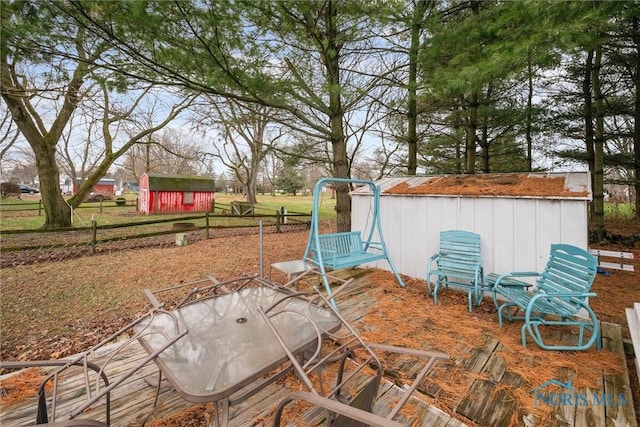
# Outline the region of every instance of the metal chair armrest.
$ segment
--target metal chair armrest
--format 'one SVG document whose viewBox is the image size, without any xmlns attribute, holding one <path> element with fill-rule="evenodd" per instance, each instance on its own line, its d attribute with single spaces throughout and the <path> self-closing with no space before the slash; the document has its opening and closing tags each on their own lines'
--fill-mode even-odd
<svg viewBox="0 0 640 427">
<path fill-rule="evenodd" d="M 537 272 L 513 272 L 499 276 L 495 283 L 494 287 L 517 287 L 526 289 L 534 285 L 523 282 L 517 283 L 508 281 L 508 279 L 514 278 L 529 277 L 538 277 L 542 275 Z"/>
<path fill-rule="evenodd" d="M 311 392 L 298 391 L 293 393 L 282 401 L 279 406 L 274 419 L 274 426 L 280 426 L 280 422 L 282 411 L 287 404 L 293 401 L 298 400 L 306 401 L 331 413 L 339 414 L 346 417 L 359 422 L 364 423 L 372 427 L 404 427 L 400 423 L 387 419 L 375 414 L 347 405 L 336 400 L 320 396 Z"/>
<path fill-rule="evenodd" d="M 539 299 L 547 298 L 581 298 L 596 297 L 596 293 L 591 292 L 581 293 L 572 293 L 570 292 L 556 293 L 540 292 L 533 296 L 530 301 L 529 304 L 531 307 L 535 301 Z"/>
</svg>

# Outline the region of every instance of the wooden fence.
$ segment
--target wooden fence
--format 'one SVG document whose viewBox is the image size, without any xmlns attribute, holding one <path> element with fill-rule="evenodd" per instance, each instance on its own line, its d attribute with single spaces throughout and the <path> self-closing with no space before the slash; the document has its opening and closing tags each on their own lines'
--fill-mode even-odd
<svg viewBox="0 0 640 427">
<path fill-rule="evenodd" d="M 44 214 L 44 208 L 41 200 L 30 202 L 24 202 L 18 203 L 4 202 L 0 204 L 0 212 L 20 212 L 37 211 L 37 215 L 40 216 Z M 73 210 L 88 209 L 96 209 L 96 206 L 101 214 L 105 208 L 116 208 L 123 209 L 134 207 L 137 211 L 138 200 L 132 201 L 127 200 L 125 203 L 113 200 L 107 200 L 103 201 L 90 202 L 86 202 Z"/>
<path fill-rule="evenodd" d="M 207 239 L 211 237 L 212 230 L 249 228 L 253 228 L 257 232 L 261 221 L 264 225 L 274 227 L 274 231 L 279 233 L 291 229 L 298 229 L 302 226 L 307 227 L 310 221 L 311 213 L 288 212 L 283 208 L 277 211 L 272 209 L 267 213 L 257 213 L 255 208 L 250 214 L 232 215 L 232 206 L 216 204 L 215 209 L 221 213 L 208 212 L 203 214 L 165 217 L 151 216 L 149 220 L 114 224 L 99 224 L 94 219 L 89 226 L 76 227 L 61 229 L 30 229 L 0 230 L 1 249 L 2 253 L 27 250 L 61 248 L 73 246 L 90 246 L 93 253 L 101 243 L 137 239 L 141 239 L 190 231 L 202 231 Z M 164 224 L 171 224 L 171 227 L 165 227 Z"/>
</svg>

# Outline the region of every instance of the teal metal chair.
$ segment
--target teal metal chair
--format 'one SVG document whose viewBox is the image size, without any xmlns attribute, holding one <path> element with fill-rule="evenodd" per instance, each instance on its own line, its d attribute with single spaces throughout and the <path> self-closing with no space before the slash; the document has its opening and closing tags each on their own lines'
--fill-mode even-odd
<svg viewBox="0 0 640 427">
<path fill-rule="evenodd" d="M 520 319 L 525 321 L 522 327 L 522 343 L 525 347 L 527 333 L 542 349 L 553 350 L 585 350 L 595 344 L 599 350 L 601 346 L 599 323 L 594 311 L 588 306 L 588 298 L 597 296 L 590 291 L 597 272 L 597 258 L 585 250 L 568 244 L 552 244 L 550 252 L 550 257 L 543 272 L 518 272 L 506 274 L 490 279 L 493 284 L 493 298 L 498 311 L 499 322 L 502 327 L 503 317 L 509 320 Z M 541 328 L 550 326 L 578 327 L 577 343 L 571 345 L 549 344 L 544 341 Z M 524 277 L 538 277 L 537 284 L 533 290 L 527 290 L 533 285 L 518 279 Z M 584 331 L 590 331 L 590 336 L 586 339 Z M 512 313 L 508 310 L 512 308 L 516 310 Z M 524 315 L 517 315 L 522 311 Z"/>
<path fill-rule="evenodd" d="M 433 292 L 434 304 L 437 304 L 437 296 L 441 285 L 447 286 L 461 287 L 467 290 L 469 312 L 473 310 L 473 299 L 478 306 L 482 300 L 483 291 L 482 287 L 483 279 L 483 263 L 481 253 L 480 235 L 472 232 L 459 230 L 440 231 L 440 245 L 439 252 L 430 257 L 427 269 L 426 281 L 428 292 L 431 293 L 431 277 L 435 276 Z"/>
</svg>

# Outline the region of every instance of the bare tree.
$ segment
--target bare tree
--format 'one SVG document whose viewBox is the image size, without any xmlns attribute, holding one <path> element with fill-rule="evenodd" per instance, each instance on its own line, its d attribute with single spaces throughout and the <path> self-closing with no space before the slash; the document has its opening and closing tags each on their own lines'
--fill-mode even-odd
<svg viewBox="0 0 640 427">
<path fill-rule="evenodd" d="M 283 162 L 280 158 L 275 151 L 271 151 L 264 157 L 263 167 L 261 168 L 263 179 L 263 187 L 265 181 L 269 184 L 269 188 L 271 196 L 275 196 L 276 186 L 276 180 L 278 173 L 283 167 Z"/>
<path fill-rule="evenodd" d="M 86 94 L 84 84 L 94 69 L 91 64 L 107 50 L 107 43 L 92 43 L 88 38 L 84 29 L 53 27 L 52 31 L 58 31 L 66 37 L 58 39 L 56 43 L 69 42 L 64 49 L 75 50 L 80 61 L 70 63 L 64 60 L 50 63 L 50 76 L 69 76 L 68 80 L 61 85 L 57 79 L 42 77 L 39 82 L 30 81 L 21 69 L 29 67 L 30 61 L 20 62 L 28 55 L 37 56 L 37 48 L 44 50 L 40 54 L 46 57 L 55 47 L 43 47 L 38 36 L 26 41 L 26 33 L 20 35 L 19 28 L 13 28 L 14 32 L 10 38 L 3 37 L 0 62 L 0 94 L 8 107 L 13 119 L 35 154 L 38 170 L 42 201 L 45 211 L 45 228 L 66 227 L 71 226 L 70 209 L 62 197 L 59 187 L 59 171 L 56 160 L 56 147 L 75 110 Z M 52 121 L 47 125 L 47 112 L 37 109 L 38 94 L 53 97 L 61 100 L 60 107 Z M 14 24 L 12 10 L 3 6 L 2 23 L 3 27 L 9 29 Z M 43 59 L 35 58 L 39 62 Z"/>
<path fill-rule="evenodd" d="M 198 175 L 204 169 L 201 146 L 193 141 L 192 137 L 177 129 L 168 128 L 159 133 L 147 135 L 143 141 L 131 147 L 120 164 L 126 170 L 128 175 L 138 180 L 142 173 L 152 172 L 170 175 Z"/>
<path fill-rule="evenodd" d="M 2 107 L 2 117 L 0 120 L 0 165 L 9 151 L 14 145 L 20 136 L 20 132 L 12 119 L 12 117 L 8 109 Z"/>
<path fill-rule="evenodd" d="M 133 82 L 118 75 L 104 73 L 102 62 L 112 45 L 96 38 L 94 34 L 67 17 L 61 15 L 53 3 L 43 3 L 34 8 L 27 2 L 3 2 L 2 24 L 3 36 L 0 42 L 0 95 L 6 104 L 16 125 L 34 153 L 45 215 L 44 228 L 71 227 L 71 206 L 77 206 L 98 180 L 105 175 L 115 160 L 147 134 L 152 133 L 166 125 L 191 102 L 188 96 L 169 109 L 165 117 L 150 128 L 141 130 L 122 144 L 114 140 L 114 129 L 136 110 L 138 104 L 151 89 L 151 84 L 140 90 L 141 95 L 119 111 L 111 104 L 109 98 L 115 85 L 120 90 L 125 87 L 132 91 L 136 90 Z M 97 90 L 101 93 L 101 102 L 93 103 L 94 111 L 101 112 L 100 127 L 103 145 L 98 150 L 101 154 L 100 160 L 93 165 L 91 175 L 86 179 L 76 195 L 67 202 L 62 196 L 59 186 L 60 177 L 58 144 L 63 140 L 63 136 L 71 130 L 70 125 L 81 104 L 91 102 Z M 118 50 L 111 50 L 109 58 L 114 59 Z"/>
<path fill-rule="evenodd" d="M 9 181 L 24 183 L 34 185 L 37 183 L 38 174 L 35 157 L 30 149 L 20 144 L 15 144 L 12 151 L 15 155 L 15 158 L 8 162 L 6 173 L 3 173 L 3 177 L 7 176 Z"/>
<path fill-rule="evenodd" d="M 96 128 L 100 127 L 98 119 L 92 117 L 92 113 L 88 114 L 82 113 L 71 117 L 68 127 L 68 131 L 61 135 L 61 142 L 58 146 L 57 154 L 59 167 L 75 184 L 85 177 L 90 175 L 95 169 L 100 158 L 103 153 L 99 140 L 100 136 L 96 134 Z M 80 123 L 76 123 L 75 118 L 78 118 Z"/>
<path fill-rule="evenodd" d="M 83 113 L 80 119 L 83 123 L 75 125 L 70 119 L 70 132 L 64 135 L 59 157 L 63 159 L 64 169 L 75 182 L 81 182 L 75 195 L 67 201 L 73 207 L 77 207 L 100 179 L 105 176 L 113 164 L 135 146 L 143 143 L 166 126 L 191 104 L 194 97 L 172 98 L 173 94 L 161 91 L 153 85 L 148 84 L 128 92 L 125 97 L 121 95 L 115 96 L 110 90 L 106 80 L 95 84 L 101 91 L 93 94 L 78 111 Z M 158 146 L 163 147 L 163 141 L 159 141 Z"/>
<path fill-rule="evenodd" d="M 291 117 L 283 124 L 329 146 L 331 174 L 339 178 L 349 178 L 350 164 L 348 133 L 345 127 L 349 111 L 358 111 L 375 99 L 388 71 L 379 59 L 388 47 L 379 34 L 386 29 L 375 17 L 380 17 L 382 7 L 379 3 L 361 2 L 315 1 L 299 2 L 178 2 L 174 3 L 156 2 L 132 16 L 130 9 L 113 2 L 108 11 L 80 2 L 60 3 L 59 9 L 109 42 L 111 46 L 131 58 L 139 68 L 130 72 L 140 78 L 188 88 L 204 93 L 273 108 L 286 112 Z M 336 185 L 338 230 L 350 230 L 351 205 L 347 185 Z M 118 69 L 119 64 L 112 62 L 108 66 Z M 153 32 L 149 28 L 148 22 L 153 22 Z"/>
<path fill-rule="evenodd" d="M 264 159 L 273 149 L 281 135 L 270 127 L 274 119 L 275 111 L 271 108 L 245 104 L 232 100 L 222 101 L 212 97 L 206 97 L 209 101 L 204 109 L 200 107 L 198 126 L 203 127 L 213 127 L 218 139 L 214 139 L 212 156 L 216 158 L 235 175 L 236 179 L 243 185 L 246 201 L 253 204 L 257 202 L 256 192 L 259 173 Z"/>
</svg>

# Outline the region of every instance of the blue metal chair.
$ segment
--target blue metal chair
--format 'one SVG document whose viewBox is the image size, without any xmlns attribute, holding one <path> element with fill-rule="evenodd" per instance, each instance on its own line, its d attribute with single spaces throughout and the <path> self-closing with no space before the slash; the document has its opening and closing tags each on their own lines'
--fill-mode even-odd
<svg viewBox="0 0 640 427">
<path fill-rule="evenodd" d="M 511 273 L 499 276 L 495 281 L 493 288 L 494 303 L 498 309 L 499 322 L 502 327 L 503 316 L 510 320 L 521 319 L 525 322 L 522 328 L 522 343 L 525 347 L 527 333 L 541 348 L 551 350 L 586 350 L 595 343 L 599 350 L 601 346 L 599 323 L 594 311 L 588 306 L 588 298 L 597 296 L 589 291 L 597 274 L 597 259 L 586 250 L 567 244 L 551 244 L 550 256 L 543 273 L 529 272 Z M 541 326 L 579 327 L 576 345 L 548 344 L 542 338 Z M 537 284 L 533 290 L 527 290 L 532 284 L 516 279 L 524 277 L 538 277 Z M 588 329 L 591 333 L 587 340 L 584 331 Z M 510 313 L 508 308 L 515 308 L 515 313 Z M 517 315 L 517 311 L 523 311 L 525 315 Z M 498 301 L 498 296 L 502 297 L 502 301 Z"/>
<path fill-rule="evenodd" d="M 440 285 L 467 288 L 469 309 L 471 313 L 474 298 L 478 306 L 482 300 L 483 264 L 481 253 L 480 235 L 468 231 L 454 230 L 440 231 L 440 247 L 439 252 L 431 256 L 428 263 L 426 279 L 428 291 L 431 294 L 431 276 L 436 276 L 433 292 L 434 304 L 437 304 L 437 296 Z"/>
</svg>

